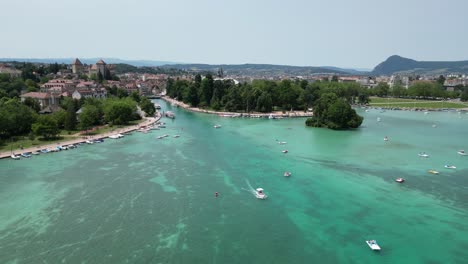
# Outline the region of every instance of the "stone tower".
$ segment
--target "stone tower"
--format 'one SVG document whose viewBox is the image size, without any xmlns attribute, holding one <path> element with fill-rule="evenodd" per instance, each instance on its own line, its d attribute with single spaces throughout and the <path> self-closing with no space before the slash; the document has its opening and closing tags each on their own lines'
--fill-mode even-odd
<svg viewBox="0 0 468 264">
<path fill-rule="evenodd" d="M 96 64 L 97 71 L 96 74 L 99 72 L 101 73 L 104 78 L 105 74 L 106 64 L 101 58 Z"/>
<path fill-rule="evenodd" d="M 83 72 L 83 65 L 79 59 L 77 58 L 72 62 L 71 67 L 72 65 L 72 73 L 75 74 L 82 74 Z"/>
</svg>

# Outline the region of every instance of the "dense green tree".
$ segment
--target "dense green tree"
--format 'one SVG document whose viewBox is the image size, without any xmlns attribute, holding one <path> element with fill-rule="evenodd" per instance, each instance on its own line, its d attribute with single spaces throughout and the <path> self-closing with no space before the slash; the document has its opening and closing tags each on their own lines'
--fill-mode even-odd
<svg viewBox="0 0 468 264">
<path fill-rule="evenodd" d="M 79 125 L 81 129 L 86 130 L 87 130 L 93 126 L 96 125 L 100 124 L 101 120 L 101 117 L 100 110 L 97 106 L 89 104 L 85 104 L 82 108 L 82 112 L 79 116 Z"/>
<path fill-rule="evenodd" d="M 36 120 L 36 116 L 33 110 L 29 107 L 21 103 L 18 98 L 11 99 L 5 98 L 5 100 L 0 100 L 0 116 L 2 116 L 2 122 L 0 122 L 0 138 L 7 138 L 16 135 L 22 135 L 28 133 L 31 129 L 31 125 Z"/>
<path fill-rule="evenodd" d="M 37 113 L 41 110 L 41 108 L 40 104 L 37 99 L 32 98 L 28 97 L 24 99 L 23 104 L 29 107 L 34 111 Z"/>
<path fill-rule="evenodd" d="M 59 127 L 56 120 L 53 116 L 49 115 L 40 115 L 37 120 L 32 126 L 32 130 L 36 135 L 41 136 L 45 139 L 49 139 L 56 138 L 58 135 L 60 131 Z"/>
<path fill-rule="evenodd" d="M 62 109 L 58 109 L 60 110 L 56 111 L 50 115 L 56 120 L 56 122 L 57 124 L 60 129 L 63 128 L 64 128 L 67 116 L 67 111 L 66 111 Z"/>
<path fill-rule="evenodd" d="M 203 80 L 202 79 L 201 86 L 200 103 L 201 103 L 205 106 L 209 106 L 210 104 L 211 99 L 213 95 L 214 80 L 211 74 L 207 74 Z"/>
<path fill-rule="evenodd" d="M 156 111 L 156 109 L 153 103 L 153 102 L 146 97 L 142 97 L 140 103 L 140 108 L 149 116 L 153 116 Z"/>
<path fill-rule="evenodd" d="M 383 82 L 381 82 L 377 84 L 377 86 L 373 89 L 375 90 L 375 94 L 380 97 L 384 97 L 388 95 L 389 93 L 390 88 L 388 84 Z"/>
<path fill-rule="evenodd" d="M 141 98 L 138 92 L 136 91 L 135 91 L 131 93 L 130 96 L 135 102 L 139 103 L 141 100 Z"/>
<path fill-rule="evenodd" d="M 128 99 L 110 99 L 106 101 L 104 107 L 105 120 L 112 125 L 123 125 L 128 124 L 128 122 L 135 119 L 135 113 L 137 109 L 135 101 Z"/>
<path fill-rule="evenodd" d="M 73 103 L 69 103 L 67 106 L 65 119 L 64 124 L 64 128 L 69 131 L 75 130 L 76 129 L 77 121 L 77 117 L 76 113 L 75 104 Z"/>
<path fill-rule="evenodd" d="M 269 93 L 265 92 L 263 92 L 257 100 L 256 111 L 261 112 L 271 112 L 273 107 L 272 105 L 272 101 L 271 96 Z"/>
<path fill-rule="evenodd" d="M 199 103 L 199 90 L 200 84 L 196 82 L 190 84 L 189 89 L 187 96 L 187 100 L 189 104 L 193 107 L 197 107 Z"/>
</svg>

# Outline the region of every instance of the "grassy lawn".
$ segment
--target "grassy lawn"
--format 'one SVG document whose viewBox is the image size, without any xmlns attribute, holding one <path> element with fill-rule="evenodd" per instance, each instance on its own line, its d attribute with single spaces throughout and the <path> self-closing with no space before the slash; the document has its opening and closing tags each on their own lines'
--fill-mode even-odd
<svg viewBox="0 0 468 264">
<path fill-rule="evenodd" d="M 408 99 L 400 98 L 386 98 L 370 97 L 370 105 L 376 107 L 381 107 L 386 108 L 390 107 L 411 108 L 432 108 L 430 109 L 439 108 L 468 108 L 468 103 L 456 102 L 439 101 L 427 100 Z"/>
<path fill-rule="evenodd" d="M 44 145 L 50 144 L 56 142 L 61 142 L 59 141 L 66 139 L 62 136 L 59 137 L 59 138 L 51 140 L 43 140 L 38 137 L 37 137 L 33 140 L 29 139 L 28 136 L 18 136 L 15 141 L 10 140 L 12 139 L 6 141 L 1 144 L 0 145 L 0 151 L 7 151 L 20 149 L 21 147 L 26 148 Z M 78 137 L 68 136 L 67 136 L 66 140 L 70 139 L 74 139 Z"/>
<path fill-rule="evenodd" d="M 81 130 L 71 131 L 62 130 L 59 135 L 59 138 L 51 140 L 43 140 L 37 137 L 33 140 L 29 139 L 28 135 L 20 136 L 16 136 L 15 140 L 9 139 L 4 141 L 0 141 L 0 152 L 20 149 L 21 147 L 26 148 L 51 144 L 55 142 L 60 142 L 64 140 L 71 140 L 76 139 L 81 137 L 78 133 L 82 132 Z M 128 126 L 112 126 L 105 125 L 98 128 L 94 130 L 89 132 L 88 135 L 96 135 L 105 133 L 123 128 Z M 143 122 L 145 119 L 138 120 L 129 122 L 129 126 L 136 125 Z"/>
</svg>

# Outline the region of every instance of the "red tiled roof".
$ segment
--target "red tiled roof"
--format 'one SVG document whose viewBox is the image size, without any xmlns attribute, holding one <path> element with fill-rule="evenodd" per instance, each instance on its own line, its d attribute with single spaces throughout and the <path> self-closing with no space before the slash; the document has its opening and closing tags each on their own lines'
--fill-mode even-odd
<svg viewBox="0 0 468 264">
<path fill-rule="evenodd" d="M 30 93 L 26 93 L 22 95 L 21 96 L 21 97 L 26 98 L 44 99 L 46 99 L 50 97 L 48 93 L 36 92 L 28 92 Z"/>
</svg>

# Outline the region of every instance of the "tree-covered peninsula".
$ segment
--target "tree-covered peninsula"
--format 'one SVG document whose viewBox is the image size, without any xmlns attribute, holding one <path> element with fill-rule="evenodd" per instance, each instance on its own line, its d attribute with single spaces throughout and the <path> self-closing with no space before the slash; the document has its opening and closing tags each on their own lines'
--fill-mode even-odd
<svg viewBox="0 0 468 264">
<path fill-rule="evenodd" d="M 225 111 L 243 113 L 259 112 L 264 113 L 275 111 L 306 111 L 312 108 L 314 116 L 306 121 L 306 126 L 325 127 L 332 129 L 347 129 L 359 127 L 363 119 L 351 108 L 351 104 L 367 104 L 369 99 L 367 90 L 356 83 L 338 83 L 336 79 L 320 81 L 310 83 L 304 80 L 284 80 L 280 81 L 262 80 L 255 80 L 250 83 L 241 83 L 235 84 L 233 80 L 214 79 L 212 75 L 208 74 L 203 78 L 197 74 L 193 80 L 169 79 L 167 85 L 167 96 L 173 98 L 195 107 L 219 111 Z"/>
</svg>

